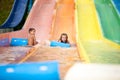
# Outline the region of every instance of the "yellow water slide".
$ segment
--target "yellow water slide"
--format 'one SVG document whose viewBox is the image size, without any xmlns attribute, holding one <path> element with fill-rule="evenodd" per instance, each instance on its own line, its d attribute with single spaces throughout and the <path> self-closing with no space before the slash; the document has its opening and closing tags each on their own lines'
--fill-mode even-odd
<svg viewBox="0 0 120 80">
<path fill-rule="evenodd" d="M 88 0 L 78 0 L 76 1 L 76 5 L 75 8 L 76 6 L 75 14 L 76 18 L 76 22 L 77 38 L 77 42 L 78 46 L 82 48 L 82 53 L 80 55 L 82 59 L 88 62 L 89 62 L 89 60 L 85 50 L 82 46 L 83 46 L 82 43 L 84 41 L 90 41 L 97 40 L 97 41 L 101 39 L 101 36 L 99 28 L 100 25 L 99 25 L 95 9 L 95 6 L 94 6 L 92 1 Z"/>
<path fill-rule="evenodd" d="M 76 17 L 78 16 L 77 20 L 78 18 L 78 24 L 77 22 L 78 26 L 77 28 L 79 37 L 82 41 L 86 41 L 87 39 L 87 41 L 100 40 L 101 38 L 101 33 L 99 27 L 100 29 L 100 27 L 96 13 L 95 7 L 93 1 L 94 0 L 77 0 L 76 3 L 77 12 L 77 16 Z"/>
</svg>

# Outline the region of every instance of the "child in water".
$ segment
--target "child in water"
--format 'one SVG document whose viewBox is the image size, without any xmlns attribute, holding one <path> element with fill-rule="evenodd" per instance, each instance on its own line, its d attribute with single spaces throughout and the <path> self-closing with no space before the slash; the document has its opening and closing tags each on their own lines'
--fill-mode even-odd
<svg viewBox="0 0 120 80">
<path fill-rule="evenodd" d="M 36 41 L 35 32 L 36 32 L 35 28 L 29 28 L 29 32 L 28 30 L 29 34 L 28 39 L 28 46 L 33 46 L 37 44 L 39 42 Z"/>
</svg>

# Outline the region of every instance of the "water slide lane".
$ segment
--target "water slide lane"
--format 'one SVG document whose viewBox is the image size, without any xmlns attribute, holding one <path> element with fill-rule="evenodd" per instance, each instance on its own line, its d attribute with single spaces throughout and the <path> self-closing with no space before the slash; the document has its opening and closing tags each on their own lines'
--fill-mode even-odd
<svg viewBox="0 0 120 80">
<path fill-rule="evenodd" d="M 95 0 L 96 9 L 97 9 L 101 24 L 102 32 L 103 32 L 103 36 L 110 40 L 111 40 L 116 43 L 120 44 L 120 37 L 119 33 L 120 29 L 120 21 L 119 23 L 120 19 L 120 18 L 115 9 L 113 5 L 110 0 L 100 0 L 102 1 L 98 0 Z"/>
<path fill-rule="evenodd" d="M 67 33 L 69 37 L 69 39 L 71 43 L 75 43 L 76 39 L 75 27 L 74 22 L 74 4 L 73 0 L 61 0 L 61 1 L 57 3 L 56 13 L 55 20 L 53 24 L 51 35 L 52 35 L 50 39 L 54 40 L 58 40 L 62 32 L 63 33 Z"/>
<path fill-rule="evenodd" d="M 78 45 L 82 45 L 85 51 L 84 52 L 86 53 L 87 57 L 85 56 L 83 56 L 86 60 L 88 56 L 88 60 L 89 58 L 90 62 L 95 63 L 119 63 L 120 60 L 119 59 L 120 56 L 118 55 L 120 52 L 120 48 L 117 48 L 109 44 L 105 41 L 104 42 L 102 32 L 100 26 L 101 28 L 101 23 L 100 25 L 99 21 L 96 11 L 94 3 L 92 0 L 77 0 L 76 3 L 77 15 L 75 16 L 78 16 L 77 21 L 78 21 L 77 28 L 77 37 Z"/>
<path fill-rule="evenodd" d="M 99 31 L 99 26 L 100 26 L 97 20 L 97 19 L 94 6 L 92 1 L 88 0 L 77 0 L 76 3 L 77 12 L 79 17 L 78 18 L 78 27 L 79 25 L 78 29 L 79 31 L 78 32 L 79 36 L 82 41 L 89 40 L 100 40 L 101 38 L 100 29 Z"/>
<path fill-rule="evenodd" d="M 12 28 L 17 26 L 21 21 L 22 20 L 26 10 L 28 4 L 28 0 L 15 0 L 11 11 L 10 14 L 6 20 L 1 26 L 0 24 L 0 28 Z"/>
<path fill-rule="evenodd" d="M 90 62 L 87 52 L 84 46 L 83 47 L 83 42 L 86 41 L 90 41 L 91 43 L 92 39 L 94 42 L 95 40 L 99 41 L 101 36 L 100 33 L 99 29 L 98 29 L 99 27 L 97 20 L 97 19 L 98 18 L 94 17 L 95 13 L 94 8 L 93 10 L 94 6 L 92 6 L 92 2 L 91 2 L 88 0 L 77 0 L 76 3 L 76 12 L 75 10 L 76 14 L 75 15 L 76 19 L 76 23 L 77 37 L 77 44 L 80 48 L 81 46 L 81 53 L 80 55 L 82 59 L 83 60 L 87 62 Z M 98 26 L 98 27 L 94 27 L 97 26 Z M 99 34 L 96 34 L 97 33 Z"/>
</svg>

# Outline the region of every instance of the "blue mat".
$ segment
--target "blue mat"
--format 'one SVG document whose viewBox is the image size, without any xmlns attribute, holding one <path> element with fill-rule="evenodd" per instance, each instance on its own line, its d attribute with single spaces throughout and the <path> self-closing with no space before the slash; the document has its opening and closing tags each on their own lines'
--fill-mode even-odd
<svg viewBox="0 0 120 80">
<path fill-rule="evenodd" d="M 20 38 L 12 38 L 11 41 L 10 46 L 27 46 L 28 44 L 28 39 Z"/>
<path fill-rule="evenodd" d="M 1 47 L 8 46 L 9 46 L 9 39 L 7 38 L 3 38 L 5 39 L 0 39 L 0 45 Z"/>
<path fill-rule="evenodd" d="M 60 80 L 58 66 L 58 62 L 56 61 L 53 61 L 49 62 L 44 62 L 38 63 L 36 62 L 32 63 L 34 62 L 30 63 L 14 64 L 7 65 L 3 66 L 0 66 L 0 80 Z"/>
<path fill-rule="evenodd" d="M 53 47 L 57 47 L 57 46 L 65 48 L 69 48 L 70 46 L 71 45 L 67 43 L 63 43 L 55 41 L 51 41 L 50 46 Z"/>
</svg>

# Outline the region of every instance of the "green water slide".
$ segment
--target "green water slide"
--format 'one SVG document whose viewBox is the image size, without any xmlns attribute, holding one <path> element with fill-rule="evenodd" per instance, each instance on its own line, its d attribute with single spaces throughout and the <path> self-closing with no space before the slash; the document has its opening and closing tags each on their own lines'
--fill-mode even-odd
<svg viewBox="0 0 120 80">
<path fill-rule="evenodd" d="M 101 21 L 101 27 L 104 37 L 105 37 L 110 40 L 116 43 L 120 44 L 120 18 L 115 9 L 113 6 L 112 2 L 110 1 L 112 0 L 94 0 L 95 4 L 99 17 L 100 23 Z"/>
</svg>

